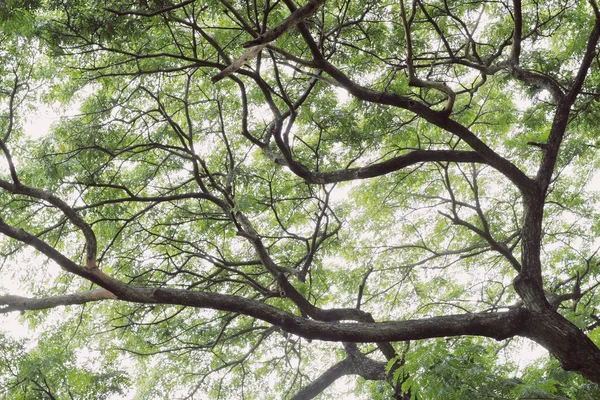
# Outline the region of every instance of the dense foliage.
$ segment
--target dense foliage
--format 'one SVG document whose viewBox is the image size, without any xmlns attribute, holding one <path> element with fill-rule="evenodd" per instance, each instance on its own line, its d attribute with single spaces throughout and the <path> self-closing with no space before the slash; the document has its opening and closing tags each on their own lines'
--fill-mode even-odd
<svg viewBox="0 0 600 400">
<path fill-rule="evenodd" d="M 8 399 L 134 398 L 139 399 L 338 399 L 341 395 L 363 399 L 597 399 L 600 394 L 600 294 L 599 110 L 600 86 L 600 11 L 596 0 L 509 1 L 191 0 L 7 0 L 0 3 L 0 251 L 3 257 L 0 314 L 22 311 L 20 322 L 29 326 L 31 338 L 0 334 L 0 397 Z M 27 134 L 28 117 L 43 105 L 64 114 L 45 135 Z M 549 356 L 524 358 L 533 341 L 547 349 Z"/>
</svg>

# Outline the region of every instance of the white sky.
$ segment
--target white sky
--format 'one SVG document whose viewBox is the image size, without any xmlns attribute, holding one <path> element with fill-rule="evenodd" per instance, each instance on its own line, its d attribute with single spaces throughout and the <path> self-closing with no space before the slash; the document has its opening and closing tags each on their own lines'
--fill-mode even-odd
<svg viewBox="0 0 600 400">
<path fill-rule="evenodd" d="M 24 134 L 31 138 L 39 138 L 45 136 L 49 131 L 51 124 L 58 121 L 60 117 L 56 112 L 46 105 L 40 105 L 27 119 L 26 123 L 24 125 Z"/>
</svg>

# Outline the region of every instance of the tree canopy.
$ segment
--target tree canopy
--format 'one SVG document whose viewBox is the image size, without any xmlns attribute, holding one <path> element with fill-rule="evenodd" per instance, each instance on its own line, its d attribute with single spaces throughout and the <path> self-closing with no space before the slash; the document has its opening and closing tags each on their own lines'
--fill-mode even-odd
<svg viewBox="0 0 600 400">
<path fill-rule="evenodd" d="M 600 394 L 600 190 L 600 113 L 600 10 L 596 0 L 508 1 L 376 0 L 6 0 L 0 4 L 0 229 L 1 275 L 0 314 L 19 312 L 35 338 L 0 335 L 0 397 L 8 399 L 134 398 L 139 399 L 338 399 L 342 394 L 360 399 L 597 399 Z M 41 105 L 71 111 L 37 138 L 26 133 L 27 119 Z M 518 351 L 530 341 L 542 345 L 549 355 L 527 364 L 520 363 Z"/>
</svg>

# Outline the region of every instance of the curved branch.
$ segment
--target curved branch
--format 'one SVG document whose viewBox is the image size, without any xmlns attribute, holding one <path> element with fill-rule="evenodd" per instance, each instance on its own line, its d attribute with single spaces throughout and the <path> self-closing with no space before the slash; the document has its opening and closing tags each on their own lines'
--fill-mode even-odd
<svg viewBox="0 0 600 400">
<path fill-rule="evenodd" d="M 0 188 L 4 189 L 9 192 L 15 194 L 20 194 L 47 201 L 49 203 L 61 210 L 64 214 L 76 227 L 80 229 L 84 236 L 86 244 L 85 248 L 86 254 L 86 267 L 91 268 L 95 268 L 96 264 L 97 242 L 95 234 L 90 225 L 70 206 L 64 201 L 52 193 L 39 189 L 26 186 L 22 184 L 12 184 L 4 180 L 0 180 Z M 4 228 L 6 227 L 15 229 L 5 224 L 0 218 L 0 224 Z M 14 238 L 16 237 L 9 235 Z"/>
<path fill-rule="evenodd" d="M 337 380 L 343 376 L 350 375 L 359 375 L 365 379 L 370 380 L 381 380 L 385 379 L 385 371 L 386 363 L 372 360 L 363 355 L 361 358 L 349 357 L 333 365 L 317 378 L 294 395 L 290 400 L 308 400 L 312 399 L 318 395 Z"/>
<path fill-rule="evenodd" d="M 526 70 L 516 65 L 511 67 L 511 72 L 514 77 L 523 82 L 548 91 L 552 96 L 554 100 L 558 102 L 564 97 L 565 93 L 561 87 L 554 79 L 547 75 L 540 73 Z"/>
<path fill-rule="evenodd" d="M 504 175 L 522 191 L 528 191 L 533 182 L 528 176 L 515 165 L 492 149 L 465 126 L 451 119 L 446 113 L 433 110 L 426 105 L 404 96 L 382 91 L 377 91 L 360 85 L 356 83 L 326 60 L 317 60 L 320 67 L 341 85 L 347 91 L 358 99 L 374 103 L 396 107 L 410 111 L 432 124 L 460 138 L 484 159 L 492 167 Z"/>
<path fill-rule="evenodd" d="M 414 150 L 408 153 L 377 164 L 356 168 L 352 168 L 328 172 L 311 172 L 304 166 L 294 161 L 289 164 L 290 169 L 299 176 L 305 179 L 306 183 L 323 184 L 370 178 L 380 176 L 417 164 L 427 162 L 446 162 L 469 163 L 480 163 L 487 164 L 487 160 L 477 153 L 472 151 L 446 150 Z"/>
<path fill-rule="evenodd" d="M 304 387 L 291 398 L 291 400 L 309 400 L 314 398 L 317 396 L 338 379 L 344 376 L 352 374 L 351 373 L 352 362 L 348 357 L 327 369 L 324 373 Z"/>
</svg>

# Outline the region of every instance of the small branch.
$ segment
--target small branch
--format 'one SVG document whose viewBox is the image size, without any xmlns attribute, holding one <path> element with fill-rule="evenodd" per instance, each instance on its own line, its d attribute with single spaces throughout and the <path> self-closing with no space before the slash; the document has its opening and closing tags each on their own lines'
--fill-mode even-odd
<svg viewBox="0 0 600 400">
<path fill-rule="evenodd" d="M 511 251 L 505 243 L 496 241 L 490 233 L 486 232 L 464 220 L 458 217 L 456 213 L 452 216 L 442 212 L 439 212 L 439 214 L 449 219 L 453 224 L 465 227 L 481 237 L 487 241 L 492 249 L 504 256 L 511 265 L 517 272 L 521 272 L 522 268 L 521 264 L 514 256 Z"/>
<path fill-rule="evenodd" d="M 371 265 L 364 275 L 360 285 L 359 286 L 357 298 L 356 307 L 358 309 L 360 309 L 362 304 L 362 299 L 365 287 L 369 276 L 373 271 L 373 267 Z"/>
<path fill-rule="evenodd" d="M 262 50 L 268 43 L 264 43 L 250 48 L 240 57 L 234 61 L 227 67 L 219 73 L 211 78 L 212 83 L 216 83 L 240 69 L 245 63 L 255 58 Z"/>
<path fill-rule="evenodd" d="M 114 14 L 118 16 L 125 16 L 129 15 L 145 17 L 151 17 L 172 11 L 185 6 L 192 3 L 196 0 L 186 0 L 182 2 L 177 4 L 157 10 L 149 12 L 127 11 L 121 11 L 109 8 L 105 8 L 105 10 Z"/>
<path fill-rule="evenodd" d="M 444 82 L 440 82 L 425 80 L 418 78 L 415 71 L 413 63 L 413 54 L 412 41 L 410 31 L 410 25 L 407 18 L 404 0 L 401 0 L 400 3 L 402 23 L 404 28 L 407 55 L 406 62 L 408 74 L 408 82 L 411 86 L 435 89 L 444 92 L 447 96 L 447 103 L 443 111 L 445 114 L 449 115 L 452 111 L 456 96 L 456 93 Z"/>
<path fill-rule="evenodd" d="M 244 54 L 219 73 L 211 78 L 211 82 L 215 83 L 232 74 L 238 70 L 247 62 L 257 57 L 264 47 L 278 38 L 291 28 L 307 18 L 315 12 L 326 0 L 309 0 L 307 4 L 302 7 L 295 10 L 282 22 L 274 28 L 262 34 L 255 39 L 241 44 L 245 48 L 250 48 Z"/>
<path fill-rule="evenodd" d="M 325 3 L 325 0 L 309 0 L 304 6 L 297 9 L 288 16 L 287 18 L 274 28 L 262 34 L 258 38 L 244 43 L 242 46 L 246 48 L 269 43 L 274 41 L 280 37 L 284 33 L 294 26 L 303 21 L 313 14 L 321 5 Z"/>
</svg>

